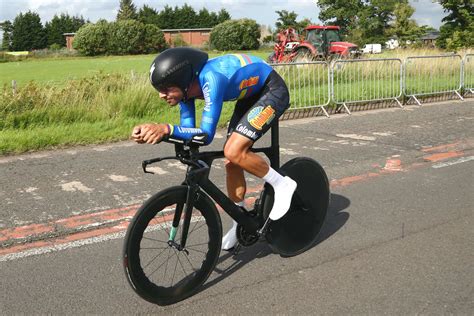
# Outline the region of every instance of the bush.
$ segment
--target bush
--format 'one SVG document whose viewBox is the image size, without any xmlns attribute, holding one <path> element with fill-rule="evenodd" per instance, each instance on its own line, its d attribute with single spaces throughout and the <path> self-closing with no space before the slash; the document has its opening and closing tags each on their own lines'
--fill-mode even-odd
<svg viewBox="0 0 474 316">
<path fill-rule="evenodd" d="M 82 54 L 90 56 L 98 55 L 107 53 L 108 40 L 110 32 L 109 31 L 110 27 L 108 21 L 102 20 L 95 24 L 86 24 L 79 29 L 76 34 L 74 39 L 73 46 L 76 49 Z"/>
<path fill-rule="evenodd" d="M 150 24 L 145 24 L 144 26 L 143 53 L 153 53 L 164 50 L 168 46 L 165 39 L 164 34 L 156 25 Z"/>
<path fill-rule="evenodd" d="M 180 47 L 189 46 L 187 42 L 184 40 L 182 35 L 180 34 L 176 35 L 172 40 L 172 45 L 175 47 Z"/>
<path fill-rule="evenodd" d="M 58 51 L 63 47 L 59 44 L 55 43 L 53 45 L 52 43 L 49 47 L 50 50 L 54 51 Z"/>
<path fill-rule="evenodd" d="M 260 28 L 256 21 L 248 19 L 241 19 L 239 20 L 228 20 L 214 27 L 210 35 L 211 46 L 216 49 L 223 51 L 230 50 L 253 50 L 259 48 Z"/>
<path fill-rule="evenodd" d="M 166 48 L 166 44 L 163 33 L 159 28 L 154 25 L 146 25 L 135 20 L 119 20 L 121 21 L 109 23 L 105 21 L 101 21 L 95 24 L 87 24 L 79 29 L 74 40 L 74 47 L 82 54 L 91 56 L 105 54 L 117 55 L 149 53 L 160 51 Z"/>
<path fill-rule="evenodd" d="M 136 20 L 121 20 L 109 24 L 109 29 L 111 32 L 108 38 L 107 53 L 116 55 L 135 54 L 140 53 L 140 45 L 142 45 L 143 39 L 143 31 L 144 25 Z"/>
</svg>

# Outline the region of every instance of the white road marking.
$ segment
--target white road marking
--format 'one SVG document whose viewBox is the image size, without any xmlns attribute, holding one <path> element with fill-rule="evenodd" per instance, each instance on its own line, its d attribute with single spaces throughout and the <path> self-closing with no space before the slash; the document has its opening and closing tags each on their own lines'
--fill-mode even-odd
<svg viewBox="0 0 474 316">
<path fill-rule="evenodd" d="M 136 145 L 134 142 L 124 142 L 122 143 L 113 144 L 103 145 L 99 145 L 92 148 L 92 150 L 99 152 L 103 152 L 116 148 L 126 147 L 130 147 Z"/>
<path fill-rule="evenodd" d="M 467 157 L 462 157 L 458 159 L 450 161 L 435 164 L 431 167 L 436 169 L 450 166 L 461 163 L 467 162 L 473 160 L 474 160 L 474 156 L 469 156 Z"/>
<path fill-rule="evenodd" d="M 34 191 L 36 191 L 39 189 L 36 187 L 27 187 L 29 188 L 22 189 L 18 189 L 15 191 L 22 193 L 30 193 L 32 195 L 33 199 L 38 200 L 42 200 L 43 198 Z M 7 204 L 13 204 L 8 202 L 7 202 Z M 8 198 L 5 200 L 9 200 Z"/>
<path fill-rule="evenodd" d="M 340 140 L 336 141 L 332 140 L 327 140 L 327 142 L 335 144 L 339 144 L 348 145 L 349 143 L 348 141 L 344 140 Z"/>
<path fill-rule="evenodd" d="M 286 155 L 297 155 L 299 154 L 291 149 L 288 149 L 280 147 L 280 153 Z"/>
<path fill-rule="evenodd" d="M 17 253 L 13 253 L 1 256 L 0 257 L 0 262 L 9 261 L 32 256 L 37 255 L 45 254 L 58 251 L 74 248 L 80 247 L 86 245 L 93 244 L 115 239 L 124 238 L 126 232 L 120 232 L 118 233 L 110 234 L 76 241 L 68 243 L 38 248 L 31 249 Z"/>
<path fill-rule="evenodd" d="M 168 171 L 166 171 L 163 169 L 157 166 L 152 166 L 154 167 L 147 167 L 147 170 L 155 173 L 156 174 L 163 175 L 168 173 Z"/>
<path fill-rule="evenodd" d="M 371 133 L 374 135 L 381 136 L 391 136 L 395 135 L 395 132 L 388 131 L 386 132 L 375 132 Z"/>
<path fill-rule="evenodd" d="M 337 137 L 353 139 L 358 140 L 360 140 L 373 141 L 377 139 L 375 137 L 359 135 L 355 134 L 336 134 Z"/>
<path fill-rule="evenodd" d="M 167 166 L 170 167 L 178 168 L 179 169 L 183 170 L 187 170 L 187 169 L 186 165 L 185 165 L 180 162 L 168 162 Z"/>
<path fill-rule="evenodd" d="M 61 184 L 62 190 L 70 192 L 78 191 L 86 193 L 94 191 L 94 189 L 89 188 L 85 186 L 85 185 L 78 181 L 72 181 L 72 182 Z"/>
<path fill-rule="evenodd" d="M 134 180 L 130 178 L 122 175 L 110 175 L 108 176 L 112 181 L 119 182 L 123 182 L 132 181 Z"/>
<path fill-rule="evenodd" d="M 351 142 L 351 144 L 355 147 L 360 146 L 364 146 L 368 144 L 369 143 L 363 142 Z"/>
<path fill-rule="evenodd" d="M 0 256 L 0 262 L 10 261 L 27 257 L 55 252 L 73 248 L 76 248 L 87 245 L 95 244 L 111 240 L 119 239 L 123 239 L 125 237 L 126 231 L 114 233 L 95 237 L 79 240 L 67 243 L 26 250 L 21 252 L 8 254 L 6 255 Z M 167 222 L 159 224 L 149 227 L 147 227 L 145 231 L 148 232 L 167 228 L 171 227 L 172 220 Z M 203 216 L 196 216 L 191 219 L 191 223 L 204 220 Z M 115 226 L 120 229 L 127 228 L 122 225 Z"/>
<path fill-rule="evenodd" d="M 312 147 L 313 150 L 318 150 L 329 151 L 329 149 L 328 148 L 320 147 Z"/>
</svg>

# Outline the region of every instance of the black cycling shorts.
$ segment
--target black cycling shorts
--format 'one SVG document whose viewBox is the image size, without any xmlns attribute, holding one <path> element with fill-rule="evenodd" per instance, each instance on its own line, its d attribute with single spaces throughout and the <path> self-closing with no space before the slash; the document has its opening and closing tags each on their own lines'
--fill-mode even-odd
<svg viewBox="0 0 474 316">
<path fill-rule="evenodd" d="M 263 136 L 270 128 L 273 122 L 276 122 L 289 106 L 289 94 L 288 89 L 284 81 L 278 73 L 273 70 L 266 79 L 265 84 L 260 92 L 248 98 L 242 99 L 237 101 L 234 111 L 229 124 L 227 136 L 229 137 L 234 131 L 250 139 L 254 142 Z"/>
</svg>

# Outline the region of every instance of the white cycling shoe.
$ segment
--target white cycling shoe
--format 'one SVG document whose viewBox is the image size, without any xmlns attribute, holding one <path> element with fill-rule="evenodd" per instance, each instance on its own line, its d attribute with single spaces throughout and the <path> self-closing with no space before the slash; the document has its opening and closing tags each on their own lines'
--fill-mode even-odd
<svg viewBox="0 0 474 316">
<path fill-rule="evenodd" d="M 294 180 L 287 176 L 285 176 L 277 185 L 273 187 L 275 192 L 274 197 L 274 202 L 273 207 L 268 217 L 273 221 L 275 221 L 283 217 L 288 211 L 290 207 L 292 198 L 297 186 L 297 184 Z"/>
<path fill-rule="evenodd" d="M 237 222 L 233 219 L 233 224 L 231 228 L 222 239 L 222 244 L 221 249 L 224 250 L 229 250 L 236 246 L 238 240 L 237 239 Z"/>
</svg>

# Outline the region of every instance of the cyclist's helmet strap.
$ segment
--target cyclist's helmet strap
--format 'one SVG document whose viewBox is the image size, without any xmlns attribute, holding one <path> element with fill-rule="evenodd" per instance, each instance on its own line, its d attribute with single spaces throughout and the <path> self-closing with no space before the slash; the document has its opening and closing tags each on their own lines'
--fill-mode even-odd
<svg viewBox="0 0 474 316">
<path fill-rule="evenodd" d="M 199 74 L 208 59 L 208 54 L 200 50 L 188 47 L 180 47 L 176 48 L 171 48 L 164 51 L 157 56 L 150 67 L 150 81 L 154 88 L 158 90 L 171 86 L 176 86 L 183 90 L 184 98 L 187 99 L 187 91 L 191 83 Z"/>
</svg>

